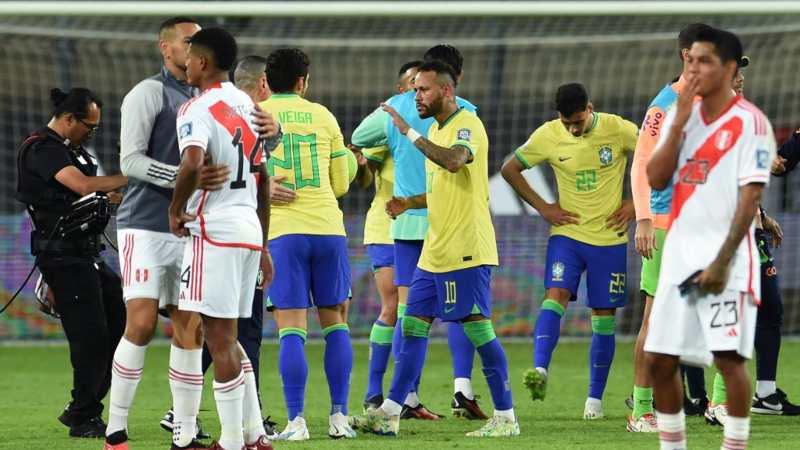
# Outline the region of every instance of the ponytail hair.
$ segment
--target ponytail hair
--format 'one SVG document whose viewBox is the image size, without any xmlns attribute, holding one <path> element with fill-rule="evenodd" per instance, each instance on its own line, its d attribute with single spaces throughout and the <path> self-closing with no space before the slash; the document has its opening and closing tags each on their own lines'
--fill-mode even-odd
<svg viewBox="0 0 800 450">
<path fill-rule="evenodd" d="M 102 103 L 98 97 L 92 92 L 86 88 L 77 87 L 65 92 L 58 88 L 51 89 L 50 93 L 50 97 L 53 108 L 53 117 L 58 118 L 65 114 L 71 114 L 80 119 L 86 118 L 89 105 L 94 102 L 101 109 Z"/>
</svg>

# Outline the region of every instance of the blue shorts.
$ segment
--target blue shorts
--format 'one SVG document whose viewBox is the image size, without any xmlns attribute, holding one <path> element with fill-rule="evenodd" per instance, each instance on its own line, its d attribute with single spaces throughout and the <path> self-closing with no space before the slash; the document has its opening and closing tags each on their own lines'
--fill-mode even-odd
<svg viewBox="0 0 800 450">
<path fill-rule="evenodd" d="M 309 308 L 313 306 L 322 307 L 339 305 L 348 299 L 351 285 L 351 276 L 348 258 L 346 237 L 342 236 L 292 234 L 283 236 L 270 240 L 268 246 L 272 255 L 276 275 L 268 291 L 268 306 L 273 306 L 277 309 L 298 309 Z"/>
<path fill-rule="evenodd" d="M 626 290 L 627 244 L 608 246 L 597 246 L 588 244 L 563 236 L 551 236 L 548 242 L 544 288 L 561 288 L 569 290 L 572 295 L 571 302 L 576 299 L 582 273 L 586 271 L 587 275 L 588 307 L 595 309 L 611 309 L 625 306 L 627 302 Z"/>
<path fill-rule="evenodd" d="M 394 245 L 390 244 L 368 244 L 366 247 L 367 253 L 370 258 L 373 270 L 374 271 L 384 267 L 393 267 L 395 263 Z"/>
<path fill-rule="evenodd" d="M 491 266 L 482 265 L 475 267 L 442 273 L 433 273 L 417 268 L 409 291 L 406 315 L 420 317 L 435 317 L 445 321 L 459 321 L 473 314 L 478 314 L 491 318 Z"/>
<path fill-rule="evenodd" d="M 424 240 L 395 240 L 394 248 L 395 270 L 395 285 L 399 286 L 410 287 L 414 276 L 421 253 Z"/>
</svg>

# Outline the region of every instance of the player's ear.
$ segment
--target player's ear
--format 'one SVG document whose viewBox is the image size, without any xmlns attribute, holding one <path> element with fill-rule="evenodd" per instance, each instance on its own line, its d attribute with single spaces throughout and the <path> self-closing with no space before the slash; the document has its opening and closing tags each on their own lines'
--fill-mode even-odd
<svg viewBox="0 0 800 450">
<path fill-rule="evenodd" d="M 593 111 L 593 106 L 592 102 L 588 102 L 586 110 L 590 113 L 594 112 Z"/>
</svg>

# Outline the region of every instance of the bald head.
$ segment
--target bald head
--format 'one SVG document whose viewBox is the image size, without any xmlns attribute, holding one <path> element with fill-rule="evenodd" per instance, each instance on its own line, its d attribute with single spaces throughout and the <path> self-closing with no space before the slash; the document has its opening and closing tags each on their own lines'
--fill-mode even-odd
<svg viewBox="0 0 800 450">
<path fill-rule="evenodd" d="M 269 98 L 270 92 L 267 86 L 265 70 L 267 62 L 266 58 L 255 55 L 248 55 L 240 60 L 236 66 L 234 73 L 234 84 L 241 90 L 247 93 L 255 103 L 259 103 Z"/>
</svg>

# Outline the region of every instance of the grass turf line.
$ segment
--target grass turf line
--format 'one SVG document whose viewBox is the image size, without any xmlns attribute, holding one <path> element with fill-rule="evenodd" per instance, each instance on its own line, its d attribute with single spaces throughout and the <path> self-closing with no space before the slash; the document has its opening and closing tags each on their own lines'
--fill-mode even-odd
<svg viewBox="0 0 800 450">
<path fill-rule="evenodd" d="M 631 389 L 631 344 L 619 344 L 604 400 L 606 419 L 590 422 L 581 420 L 588 382 L 588 342 L 561 343 L 554 356 L 546 401 L 533 403 L 522 385 L 522 373 L 531 363 L 531 346 L 517 343 L 505 345 L 510 365 L 515 403 L 522 430 L 521 437 L 485 440 L 465 437 L 464 433 L 481 427 L 481 422 L 457 420 L 451 417 L 439 422 L 402 421 L 400 438 L 359 435 L 358 439 L 333 441 L 327 437 L 328 392 L 322 365 L 322 345 L 308 344 L 309 376 L 306 399 L 306 415 L 313 440 L 299 443 L 275 443 L 276 448 L 308 449 L 335 448 L 371 449 L 403 449 L 415 446 L 421 449 L 476 448 L 511 449 L 531 448 L 554 449 L 652 449 L 658 446 L 657 434 L 631 434 L 624 430 L 627 411 L 623 402 Z M 66 429 L 56 419 L 68 398 L 71 379 L 67 347 L 23 347 L 0 347 L 0 372 L 3 389 L 0 399 L 0 449 L 18 450 L 41 449 L 100 450 L 103 441 L 68 438 Z M 167 375 L 168 345 L 149 348 L 142 381 L 139 387 L 130 419 L 131 450 L 169 449 L 169 436 L 157 423 L 171 403 Z M 433 411 L 450 415 L 449 403 L 452 396 L 451 363 L 446 343 L 431 344 L 422 383 L 422 400 Z M 750 449 L 796 449 L 800 417 L 754 416 Z M 262 349 L 262 398 L 265 410 L 283 429 L 286 419 L 280 380 L 277 371 L 277 346 L 271 343 Z M 800 342 L 784 342 L 777 382 L 797 401 L 800 396 Z M 351 413 L 360 413 L 366 382 L 368 346 L 356 344 L 350 403 Z M 706 425 L 701 418 L 693 417 L 688 420 L 689 445 L 693 448 L 719 448 L 723 429 Z M 200 412 L 204 427 L 216 437 L 220 433 L 208 376 Z M 491 400 L 476 357 L 474 376 L 475 389 L 487 414 L 491 414 Z M 705 375 L 710 390 L 714 371 L 709 369 Z M 387 373 L 385 390 L 390 379 Z"/>
</svg>

